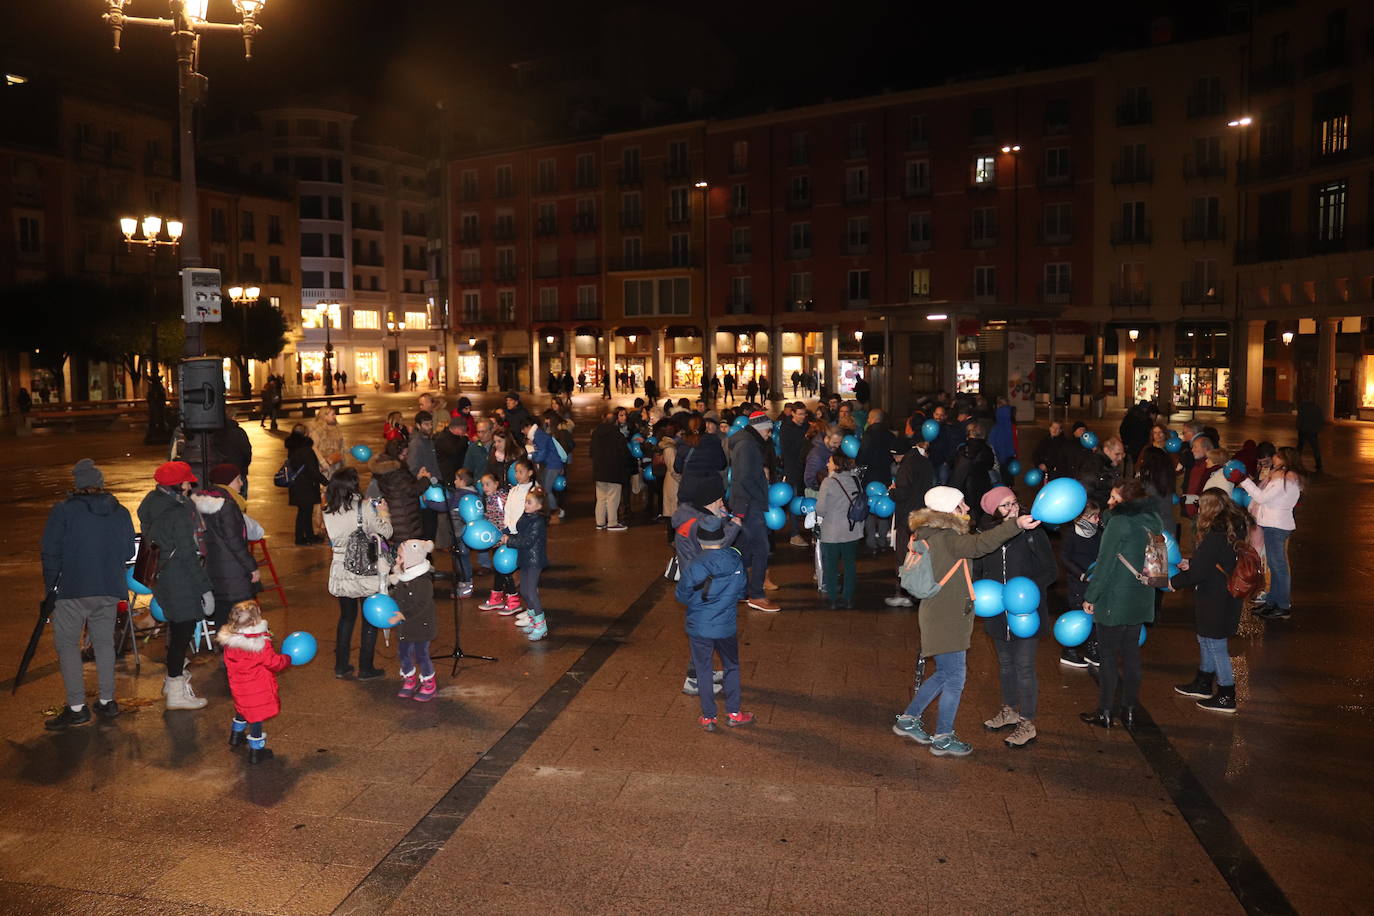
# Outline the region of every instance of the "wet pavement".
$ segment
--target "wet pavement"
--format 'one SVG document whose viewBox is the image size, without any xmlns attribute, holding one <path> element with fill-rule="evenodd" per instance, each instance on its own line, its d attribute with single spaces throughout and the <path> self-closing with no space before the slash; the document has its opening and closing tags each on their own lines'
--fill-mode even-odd
<svg viewBox="0 0 1374 916">
<path fill-rule="evenodd" d="M 279 439 L 252 425 L 251 513 L 264 522 L 291 607 L 263 599 L 275 633 L 306 629 L 320 638 L 320 658 L 281 677 L 283 714 L 266 726 L 275 759 L 251 770 L 225 743 L 232 706 L 216 659 L 198 655 L 190 670 L 209 705 L 200 712 L 164 712 L 160 701 L 162 642 L 146 646 L 137 678 L 131 656 L 120 662 L 117 695 L 126 712 L 114 722 L 46 733 L 42 714 L 61 703 L 61 682 L 48 636 L 17 695 L 9 689 L 41 595 L 36 547 L 47 509 L 68 485 L 73 460 L 93 456 L 126 506 L 136 508 L 159 456 L 134 432 L 36 434 L 0 449 L 8 525 L 0 533 L 0 572 L 12 599 L 0 625 L 0 913 L 572 913 L 1269 912 L 1374 912 L 1374 791 L 1365 773 L 1373 756 L 1374 626 L 1359 599 L 1374 592 L 1371 566 L 1374 427 L 1340 424 L 1322 434 L 1327 467 L 1305 494 L 1293 542 L 1295 613 L 1287 622 L 1246 621 L 1231 645 L 1241 711 L 1234 718 L 1205 713 L 1170 690 L 1196 667 L 1190 595 L 1170 596 L 1144 650 L 1146 723 L 1133 734 L 1090 730 L 1076 719 L 1097 695 L 1090 673 L 1062 668 L 1048 638 L 1041 644 L 1039 741 L 1013 752 L 979 725 L 998 708 L 995 655 L 976 632 L 958 728 L 975 749 L 967 759 L 940 759 L 890 733 L 891 716 L 907 703 L 918 642 L 914 610 L 888 609 L 891 558 L 864 558 L 857 611 L 824 611 L 811 584 L 810 552 L 779 544 L 772 567 L 782 613 L 740 612 L 745 706 L 760 716 L 756 726 L 707 735 L 696 728 L 697 701 L 680 693 L 686 650 L 680 611 L 661 576 L 668 551 L 663 528 L 643 520 L 624 534 L 594 531 L 585 440 L 600 398 L 583 396 L 566 523 L 551 529 L 551 568 L 542 581 L 551 637 L 531 645 L 504 619 L 461 605 L 462 647 L 500 660 L 439 664 L 441 700 L 425 705 L 394 699 L 395 680 L 335 681 L 330 663 L 336 606 L 325 590 L 327 549 L 291 547 L 292 513 L 269 479 L 282 458 Z M 412 396 L 368 395 L 366 413 L 342 419 L 350 441 L 378 445 L 385 410 L 412 406 Z M 1291 425 L 1274 419 L 1215 424 L 1232 447 L 1247 437 L 1292 441 Z M 441 601 L 438 652 L 452 647 L 451 604 Z M 390 675 L 396 671 L 394 643 L 378 651 Z"/>
</svg>

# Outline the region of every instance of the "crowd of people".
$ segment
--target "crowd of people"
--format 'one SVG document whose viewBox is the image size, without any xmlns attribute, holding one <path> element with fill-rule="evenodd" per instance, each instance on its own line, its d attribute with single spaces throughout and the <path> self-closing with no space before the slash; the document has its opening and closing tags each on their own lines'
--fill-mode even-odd
<svg viewBox="0 0 1374 916">
<path fill-rule="evenodd" d="M 1054 422 L 1029 456 L 1021 457 L 1014 411 L 1003 399 L 934 396 L 900 419 L 868 406 L 866 383 L 849 400 L 825 391 L 816 403 L 783 402 L 775 417 L 757 400 L 647 399 L 607 408 L 587 440 L 596 532 L 624 533 L 633 515 L 662 525 L 691 646 L 682 691 L 701 697 L 701 727 L 715 730 L 715 694 L 723 692 L 730 727 L 753 721 L 741 708 L 736 605 L 777 614 L 769 557 L 791 547 L 814 554 L 816 589 L 831 609 L 857 606 L 860 555 L 885 556 L 890 608 L 919 605 L 921 659 L 935 664 L 893 729 L 939 755 L 962 756 L 972 749 L 954 730 L 974 625 L 973 581 L 1033 581 L 1047 629 L 1055 613 L 1080 608 L 1094 618 L 1091 638 L 1059 654 L 1066 667 L 1099 669 L 1099 702 L 1081 718 L 1091 725 L 1131 727 L 1141 685 L 1140 628 L 1157 620 L 1162 592 L 1140 572 L 1153 537 L 1190 544 L 1191 557 L 1174 559 L 1167 586 L 1193 590 L 1199 659 L 1195 678 L 1174 688 L 1206 709 L 1234 713 L 1237 701 L 1226 641 L 1236 631 L 1244 603 L 1230 586 L 1249 550 L 1263 559 L 1269 583 L 1253 605 L 1257 617 L 1280 620 L 1293 613 L 1287 543 L 1307 476 L 1298 450 L 1248 440 L 1232 453 L 1223 448 L 1216 430 L 1190 420 L 1177 435 L 1144 403 L 1129 410 L 1116 435 L 1101 441 L 1083 425 Z M 546 410 L 533 414 L 515 391 L 481 417 L 468 401 L 421 394 L 414 415 L 387 414 L 377 450 L 347 443 L 331 408 L 291 428 L 276 481 L 295 510 L 295 543 L 331 547 L 327 589 L 338 601 L 334 672 L 339 679 L 383 677 L 374 657 L 379 625 L 400 625 L 399 697 L 428 702 L 438 692 L 428 647 L 435 634 L 432 579 L 448 576 L 460 598 L 474 595 L 478 575 L 493 577 L 479 610 L 509 618 L 531 642 L 550 633 L 538 583 L 549 562 L 550 529 L 567 515 L 558 495 L 575 452 L 569 376 Z M 247 465 L 237 430 L 216 437 L 216 459 L 205 482 L 184 461 L 161 464 L 138 512 L 143 541 L 160 549 L 150 587 L 166 621 L 166 704 L 169 709 L 202 709 L 184 661 L 199 624 L 220 633 L 231 689 L 255 693 L 232 722 L 231 740 L 266 758 L 262 711 L 275 709 L 275 675 L 283 669 L 254 598 L 263 585 L 248 545 L 263 533 L 246 509 Z M 135 540 L 130 515 L 106 492 L 98 469 L 86 461 L 74 468 L 73 493 L 54 510 L 44 537 L 44 577 L 55 596 L 54 630 L 68 695 L 52 729 L 88 721 L 77 642 L 87 628 L 100 672 L 97 714 L 114 715 L 112 630 Z M 1025 634 L 1002 612 L 982 621 L 998 662 L 1001 705 L 983 724 L 1014 748 L 1037 740 L 1039 630 Z M 1080 515 L 1051 534 L 1033 520 L 1012 485 L 1068 478 L 1081 482 L 1088 499 Z M 922 561 L 939 582 L 928 595 L 907 590 L 908 575 Z M 369 614 L 365 602 L 378 593 L 395 597 L 396 613 L 385 622 Z M 790 508 L 779 525 L 774 487 L 785 483 Z M 98 558 L 99 575 L 75 571 L 76 556 Z M 475 544 L 467 535 L 480 524 L 496 529 L 491 541 Z M 869 499 L 891 499 L 891 513 L 871 512 Z M 451 553 L 451 572 L 438 571 L 434 553 Z M 921 716 L 938 699 L 933 731 Z M 351 646 L 362 616 L 356 663 Z"/>
</svg>

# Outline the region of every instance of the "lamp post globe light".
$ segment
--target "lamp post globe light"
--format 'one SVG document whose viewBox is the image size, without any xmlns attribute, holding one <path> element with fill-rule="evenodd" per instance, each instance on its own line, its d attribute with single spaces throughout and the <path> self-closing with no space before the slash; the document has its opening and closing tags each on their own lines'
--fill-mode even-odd
<svg viewBox="0 0 1374 916">
<path fill-rule="evenodd" d="M 165 393 L 160 397 L 154 396 L 154 389 L 161 389 L 160 370 L 160 356 L 158 344 L 159 326 L 157 314 L 156 254 L 159 248 L 167 247 L 175 251 L 179 248 L 184 230 L 183 221 L 147 214 L 140 220 L 134 217 L 121 217 L 118 222 L 128 251 L 132 252 L 135 246 L 142 246 L 149 254 L 147 276 L 149 287 L 149 304 L 152 308 L 149 379 L 149 421 L 144 444 L 165 443 L 167 435 L 165 408 Z M 165 226 L 167 239 L 160 237 Z M 142 237 L 137 237 L 141 228 Z"/>
<path fill-rule="evenodd" d="M 320 313 L 326 333 L 326 343 L 322 366 L 324 396 L 332 396 L 334 392 L 333 372 L 332 365 L 333 357 L 332 338 L 331 334 L 333 313 L 340 307 L 338 303 L 326 301 L 316 302 L 316 309 Z"/>
<path fill-rule="evenodd" d="M 393 350 L 396 354 L 395 363 L 396 367 L 392 378 L 394 391 L 399 393 L 401 389 L 401 377 L 402 373 L 401 350 L 399 341 L 400 333 L 404 331 L 406 325 L 404 321 L 394 321 L 394 313 L 388 313 L 387 328 L 393 339 Z"/>
</svg>

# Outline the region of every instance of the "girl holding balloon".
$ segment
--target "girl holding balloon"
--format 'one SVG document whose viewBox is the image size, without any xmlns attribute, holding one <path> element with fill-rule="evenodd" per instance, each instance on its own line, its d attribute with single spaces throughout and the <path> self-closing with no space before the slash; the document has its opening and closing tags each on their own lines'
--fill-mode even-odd
<svg viewBox="0 0 1374 916">
<path fill-rule="evenodd" d="M 219 628 L 215 638 L 223 648 L 223 660 L 235 710 L 228 744 L 232 749 L 247 743 L 249 747 L 248 762 L 253 765 L 273 756 L 268 748 L 262 722 L 279 714 L 280 705 L 276 675 L 292 664 L 291 656 L 276 652 L 272 645 L 271 633 L 256 601 L 249 600 L 235 603 L 224 625 Z"/>
<path fill-rule="evenodd" d="M 339 615 L 336 631 L 336 654 L 335 677 L 342 679 L 354 674 L 354 667 L 349 663 L 351 640 L 361 601 L 377 592 L 379 577 L 377 569 L 362 573 L 351 570 L 345 564 L 347 548 L 354 531 L 361 530 L 373 542 L 393 536 L 392 520 L 382 500 L 364 498 L 360 493 L 357 469 L 346 467 L 333 474 L 327 488 L 323 518 L 332 552 L 328 581 L 329 592 L 338 599 Z M 385 673 L 373 665 L 377 629 L 363 619 L 357 673 L 359 680 L 381 677 Z"/>
<path fill-rule="evenodd" d="M 428 557 L 434 546 L 432 541 L 411 539 L 399 545 L 395 562 L 387 579 L 390 584 L 390 594 L 398 609 L 391 619 L 392 624 L 400 624 L 398 635 L 398 656 L 402 686 L 396 695 L 400 698 L 424 702 L 432 700 L 437 692 L 436 673 L 428 650 L 437 628 L 434 603 L 432 570 Z"/>
<path fill-rule="evenodd" d="M 508 492 L 493 472 L 488 471 L 481 476 L 482 495 L 484 503 L 486 520 L 501 530 L 505 529 Z M 508 597 L 517 607 L 513 613 L 518 613 L 519 595 L 515 591 L 514 581 L 510 574 L 494 570 L 495 578 L 489 598 L 479 606 L 479 610 L 487 611 L 504 609 L 507 605 Z"/>
<path fill-rule="evenodd" d="M 538 583 L 543 570 L 549 565 L 547 557 L 547 539 L 548 511 L 546 507 L 546 495 L 542 488 L 536 486 L 528 491 L 523 500 L 523 511 L 517 523 L 501 539 L 502 545 L 515 548 L 518 554 L 517 563 L 520 574 L 519 598 L 524 600 L 524 611 L 516 617 L 516 624 L 523 630 L 530 641 L 539 641 L 547 635 L 548 628 L 538 591 Z"/>
</svg>

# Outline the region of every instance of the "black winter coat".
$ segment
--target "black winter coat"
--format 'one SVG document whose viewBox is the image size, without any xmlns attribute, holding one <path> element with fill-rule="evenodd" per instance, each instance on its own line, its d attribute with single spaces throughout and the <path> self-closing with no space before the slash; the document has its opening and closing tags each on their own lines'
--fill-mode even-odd
<svg viewBox="0 0 1374 916">
<path fill-rule="evenodd" d="M 1177 590 L 1194 588 L 1195 627 L 1198 635 L 1208 638 L 1225 639 L 1235 635 L 1241 618 L 1242 600 L 1231 596 L 1227 589 L 1227 580 L 1237 561 L 1235 550 L 1229 543 L 1224 532 L 1213 530 L 1204 535 L 1189 563 L 1189 568 L 1172 577 L 1171 584 Z M 1224 573 L 1216 568 L 1219 563 Z"/>
<path fill-rule="evenodd" d="M 804 488 L 803 478 L 805 462 L 805 452 L 809 444 L 806 435 L 808 424 L 798 426 L 791 418 L 783 418 L 779 432 L 784 480 L 793 486 L 795 493 L 800 494 Z"/>
<path fill-rule="evenodd" d="M 680 439 L 677 445 L 674 470 L 681 475 L 678 492 L 680 505 L 687 504 L 699 507 L 702 495 L 714 493 L 718 495 L 723 492 L 722 476 L 728 464 L 720 437 L 702 433 L 696 446 L 692 446 Z"/>
<path fill-rule="evenodd" d="M 367 493 L 370 498 L 380 497 L 386 500 L 393 531 L 391 541 L 398 544 L 406 540 L 423 538 L 422 531 L 419 499 L 424 487 L 405 466 L 395 459 L 384 454 L 373 457 L 368 464 L 373 474 Z"/>
<path fill-rule="evenodd" d="M 157 582 L 153 587 L 154 595 L 169 621 L 176 622 L 198 621 L 203 619 L 202 594 L 214 590 L 196 539 L 199 517 L 194 505 L 177 490 L 159 485 L 146 495 L 137 511 L 143 538 L 152 540 L 161 548 Z"/>
<path fill-rule="evenodd" d="M 440 477 L 445 484 L 452 484 L 456 471 L 463 466 L 468 446 L 468 438 L 464 435 L 457 435 L 447 428 L 434 437 L 434 448 Z"/>
<path fill-rule="evenodd" d="M 410 642 L 428 642 L 435 638 L 437 627 L 434 601 L 432 572 L 427 572 L 407 581 L 398 581 L 390 585 L 389 593 L 406 619 L 398 627 L 400 638 Z"/>
<path fill-rule="evenodd" d="M 328 481 L 319 470 L 319 460 L 314 451 L 314 443 L 312 438 L 303 434 L 291 433 L 284 442 L 287 452 L 287 464 L 289 471 L 295 478 L 288 488 L 289 506 L 312 506 L 321 503 L 320 487 L 328 485 Z"/>
<path fill-rule="evenodd" d="M 1051 616 L 1048 600 L 1048 589 L 1058 576 L 1057 561 L 1047 535 L 1041 528 L 1020 531 L 996 550 L 972 561 L 972 574 L 974 579 L 989 579 L 1004 583 L 1017 576 L 1027 577 L 1036 583 L 1040 591 L 1039 613 L 1044 624 Z M 1016 638 L 1010 633 L 1006 613 L 982 620 L 985 632 L 995 639 L 1010 640 Z M 1000 526 L 1003 519 L 991 514 L 985 514 L 977 526 L 980 531 L 989 531 Z"/>
<path fill-rule="evenodd" d="M 1088 584 L 1087 579 L 1088 569 L 1098 558 L 1103 527 L 1099 525 L 1091 538 L 1084 538 L 1071 529 L 1066 531 L 1061 537 L 1061 558 L 1065 569 L 1069 609 L 1079 609 L 1083 603 Z"/>
<path fill-rule="evenodd" d="M 1112 489 L 1119 485 L 1122 481 L 1121 467 L 1112 464 L 1106 456 L 1097 451 L 1086 451 L 1078 466 L 1077 478 L 1084 486 L 1090 499 L 1096 502 L 1100 507 L 1105 508 Z"/>
<path fill-rule="evenodd" d="M 891 495 L 896 505 L 894 517 L 900 539 L 896 546 L 898 557 L 905 557 L 906 543 L 900 538 L 909 537 L 908 517 L 910 513 L 925 506 L 924 499 L 925 493 L 935 485 L 935 468 L 927 457 L 914 448 L 907 452 L 898 466 Z"/>
<path fill-rule="evenodd" d="M 255 593 L 251 577 L 257 566 L 248 549 L 243 515 L 232 497 L 218 488 L 193 494 L 192 499 L 205 525 L 206 569 L 211 581 L 216 604 L 215 620 L 227 619 L 227 612 L 234 603 L 250 599 Z"/>
<path fill-rule="evenodd" d="M 604 422 L 595 428 L 591 436 L 590 447 L 595 482 L 612 483 L 628 486 L 634 460 L 628 449 L 628 442 L 625 436 L 613 422 Z"/>
<path fill-rule="evenodd" d="M 863 436 L 856 463 L 864 468 L 861 481 L 866 485 L 871 482 L 878 482 L 887 487 L 893 480 L 892 471 L 893 453 L 897 447 L 896 438 L 884 424 L 868 427 Z"/>
<path fill-rule="evenodd" d="M 224 427 L 213 435 L 211 452 L 218 462 L 229 463 L 239 468 L 246 481 L 252 458 L 252 448 L 246 431 L 234 420 L 227 418 Z"/>
<path fill-rule="evenodd" d="M 514 532 L 509 533 L 507 545 L 516 548 L 518 552 L 518 569 L 526 569 L 542 570 L 549 566 L 547 554 L 547 518 L 545 514 L 524 512 L 519 519 Z"/>
<path fill-rule="evenodd" d="M 990 473 L 995 464 L 995 456 L 990 446 L 983 439 L 972 439 L 964 441 L 955 454 L 954 465 L 948 484 L 962 491 L 976 518 L 981 514 L 978 508 L 981 497 L 992 487 Z"/>
<path fill-rule="evenodd" d="M 761 514 L 769 508 L 767 464 L 771 452 L 761 435 L 749 425 L 730 436 L 729 444 L 731 464 L 730 505 L 732 512 L 741 516 L 752 511 Z"/>
<path fill-rule="evenodd" d="M 1032 462 L 1037 467 L 1043 465 L 1048 479 L 1075 476 L 1076 467 L 1083 449 L 1079 442 L 1062 433 L 1058 436 L 1047 437 L 1038 444 L 1032 456 Z"/>
</svg>

